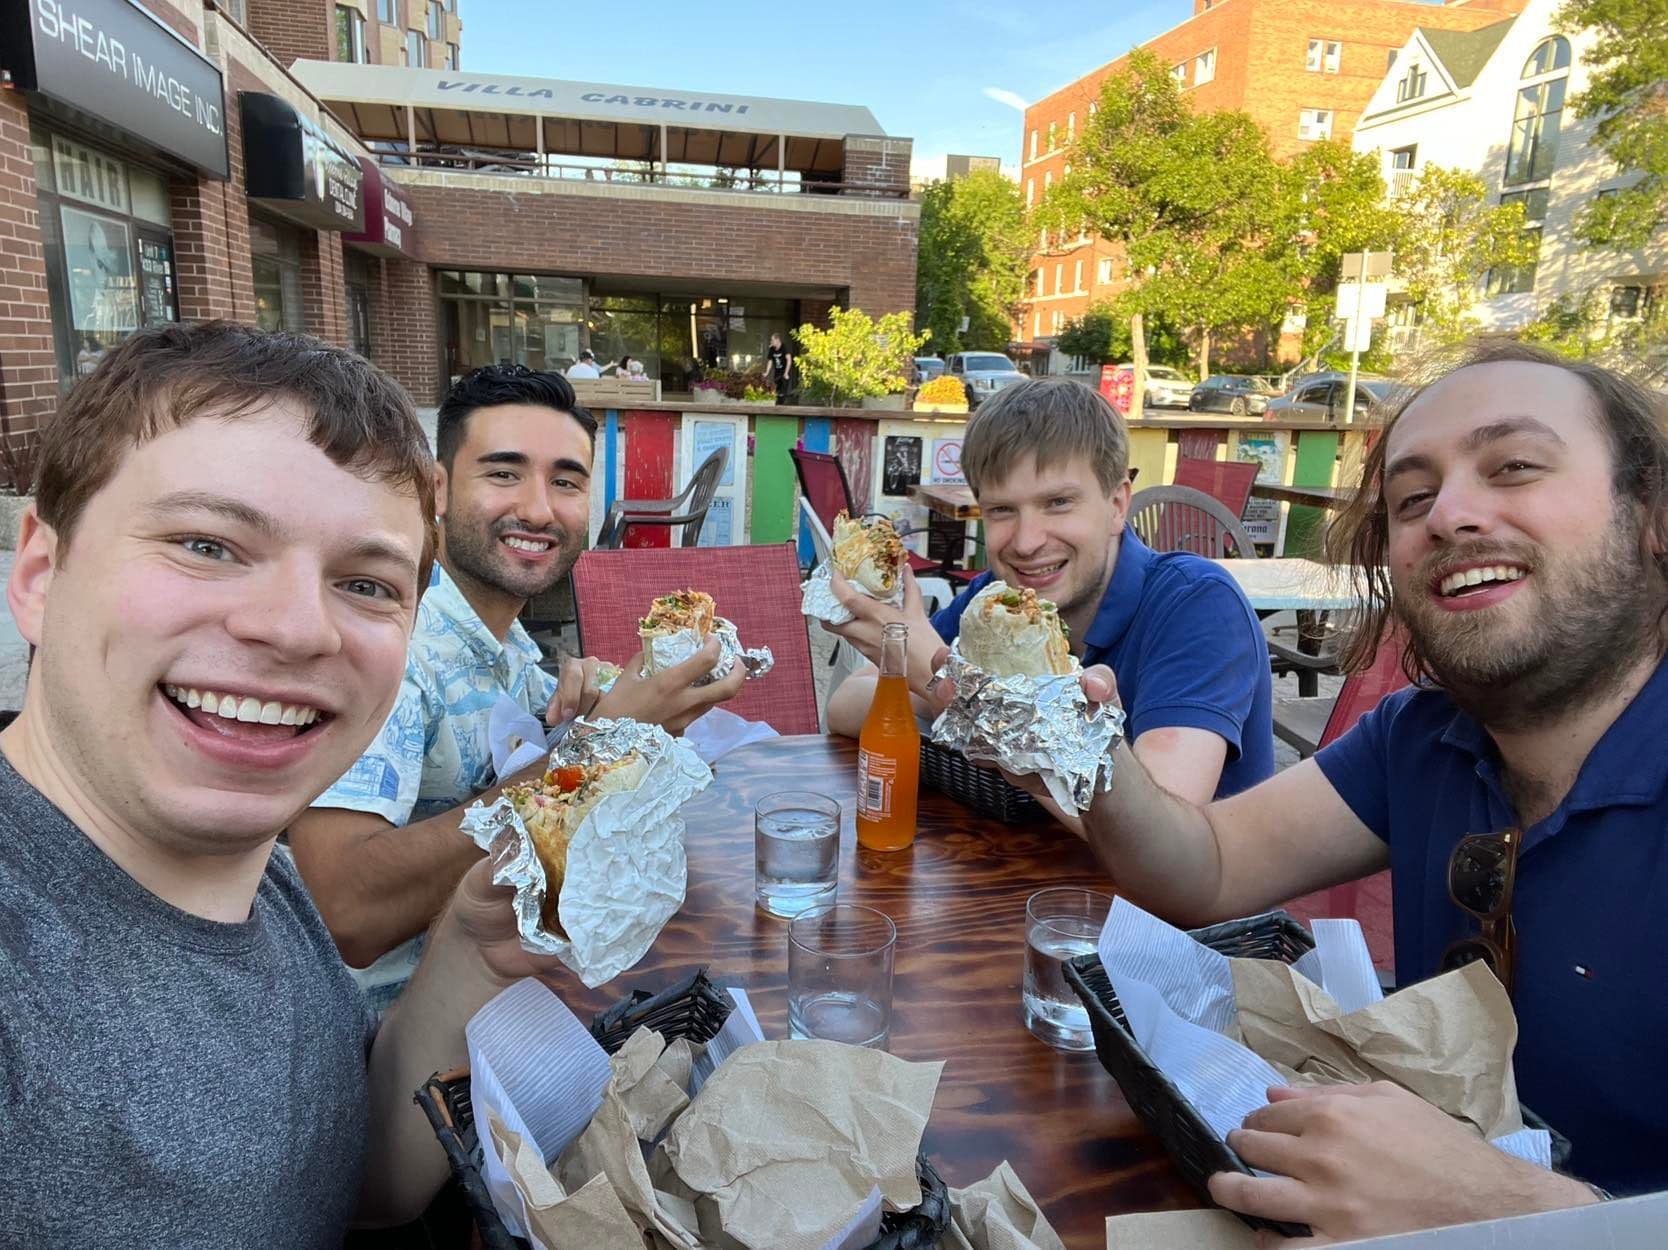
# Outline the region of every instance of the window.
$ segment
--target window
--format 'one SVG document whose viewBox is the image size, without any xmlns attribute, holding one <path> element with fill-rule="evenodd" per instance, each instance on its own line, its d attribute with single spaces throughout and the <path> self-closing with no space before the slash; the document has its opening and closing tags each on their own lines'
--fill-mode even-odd
<svg viewBox="0 0 1668 1250">
<path fill-rule="evenodd" d="M 1097 270 L 1097 283 L 1102 284 L 1108 284 L 1112 281 L 1113 273 L 1113 261 L 1109 258 L 1105 258 L 1098 261 Z"/>
<path fill-rule="evenodd" d="M 1048 232 L 1045 226 L 1040 232 L 1039 250 L 1046 251 L 1048 248 Z"/>
<path fill-rule="evenodd" d="M 1615 318 L 1632 320 L 1641 318 L 1642 311 L 1648 311 L 1650 301 L 1644 288 L 1637 285 L 1612 287 L 1609 306 L 1610 315 Z"/>
<path fill-rule="evenodd" d="M 1567 77 L 1559 77 L 1519 90 L 1506 164 L 1505 181 L 1509 184 L 1550 178 L 1556 160 Z"/>
<path fill-rule="evenodd" d="M 1044 194 L 1046 195 L 1052 184 L 1052 171 L 1045 171 L 1044 182 Z"/>
<path fill-rule="evenodd" d="M 1570 64 L 1570 47 L 1567 40 L 1559 36 L 1552 36 L 1538 44 L 1526 62 L 1521 77 L 1526 79 L 1558 71 L 1568 71 Z"/>
<path fill-rule="evenodd" d="M 459 67 L 459 48 L 457 44 L 453 43 L 447 44 L 446 61 L 446 68 L 456 71 Z"/>
<path fill-rule="evenodd" d="M 1213 81 L 1215 72 L 1216 50 L 1212 49 L 1197 56 L 1194 62 L 1194 86 L 1202 85 Z"/>
<path fill-rule="evenodd" d="M 1044 294 L 1044 271 L 1040 268 L 1034 272 L 1036 296 L 1040 299 Z"/>
<path fill-rule="evenodd" d="M 390 25 L 400 25 L 397 7 L 398 0 L 377 0 L 377 15 L 380 22 Z"/>
<path fill-rule="evenodd" d="M 1049 122 L 1047 129 L 1047 150 L 1051 153 L 1057 149 L 1057 124 L 1054 122 Z"/>
<path fill-rule="evenodd" d="M 443 38 L 444 30 L 444 11 L 438 2 L 428 4 L 428 35 L 431 40 L 439 41 Z"/>
<path fill-rule="evenodd" d="M 1075 261 L 1074 274 L 1074 283 L 1073 290 L 1080 293 L 1084 290 L 1083 283 L 1083 273 L 1084 265 L 1082 260 Z"/>
<path fill-rule="evenodd" d="M 1306 140 L 1324 140 L 1331 138 L 1333 114 L 1331 110 L 1313 109 L 1303 109 L 1300 113 L 1299 138 Z"/>
<path fill-rule="evenodd" d="M 1033 321 L 1033 338 L 1040 338 L 1042 334 L 1042 315 L 1040 311 L 1035 311 Z"/>
<path fill-rule="evenodd" d="M 240 26 L 247 27 L 247 9 L 246 0 L 222 0 L 217 7 L 224 13 L 229 16 Z"/>
<path fill-rule="evenodd" d="M 1056 295 L 1062 294 L 1063 288 L 1063 271 L 1064 267 L 1063 262 L 1056 264 L 1054 272 L 1054 290 Z"/>
<path fill-rule="evenodd" d="M 1095 116 L 1098 110 L 1098 100 L 1092 100 L 1089 105 L 1089 115 L 1091 118 Z"/>
<path fill-rule="evenodd" d="M 1180 86 L 1185 88 L 1187 85 L 1187 66 L 1186 62 L 1181 62 L 1172 67 L 1171 74 L 1173 80 Z"/>
<path fill-rule="evenodd" d="M 1426 90 L 1427 74 L 1420 63 L 1414 62 L 1397 84 L 1397 102 L 1400 103 L 1421 98 Z"/>
<path fill-rule="evenodd" d="M 1062 315 L 1060 310 L 1056 309 L 1051 314 L 1051 329 L 1052 333 L 1058 335 L 1061 329 Z"/>
<path fill-rule="evenodd" d="M 1025 203 L 1028 208 L 1032 206 L 1034 202 L 1035 184 L 1034 178 L 1028 178 L 1026 181 Z"/>
<path fill-rule="evenodd" d="M 1030 145 L 1029 158 L 1035 160 L 1038 155 L 1038 150 L 1039 138 L 1037 130 L 1033 129 L 1030 134 Z"/>
<path fill-rule="evenodd" d="M 1489 297 L 1532 292 L 1535 286 L 1539 250 L 1542 232 L 1538 226 L 1525 231 L 1525 236 L 1532 245 L 1533 254 L 1529 262 L 1521 267 L 1511 267 L 1489 271 L 1485 285 L 1485 292 Z"/>
<path fill-rule="evenodd" d="M 1411 170 L 1415 167 L 1416 161 L 1417 144 L 1391 151 L 1392 170 Z"/>
<path fill-rule="evenodd" d="M 364 17 L 356 8 L 338 4 L 335 9 L 336 27 L 336 61 L 350 63 L 363 63 L 367 61 L 364 33 Z"/>
<path fill-rule="evenodd" d="M 1523 204 L 1525 224 L 1531 226 L 1538 226 L 1545 220 L 1549 195 L 1549 188 L 1543 187 L 1525 191 L 1509 192 L 1501 194 L 1499 202 L 1503 205 L 1518 203 Z"/>
<path fill-rule="evenodd" d="M 1069 178 L 1071 173 L 1071 165 L 1068 161 L 1064 167 L 1063 174 L 1063 178 Z"/>
<path fill-rule="evenodd" d="M 301 270 L 301 233 L 291 227 L 250 217 L 251 263 L 255 302 L 255 324 L 263 330 L 301 331 L 306 328 Z"/>
<path fill-rule="evenodd" d="M 1067 122 L 1067 139 L 1068 143 L 1073 140 L 1075 133 L 1075 112 L 1069 112 Z"/>
<path fill-rule="evenodd" d="M 410 30 L 406 32 L 404 53 L 406 65 L 413 67 L 425 67 L 427 63 L 427 41 L 424 35 L 418 31 Z"/>
<path fill-rule="evenodd" d="M 1340 72 L 1341 42 L 1318 39 L 1310 39 L 1307 46 L 1306 69 L 1311 72 L 1321 72 L 1335 74 Z"/>
</svg>

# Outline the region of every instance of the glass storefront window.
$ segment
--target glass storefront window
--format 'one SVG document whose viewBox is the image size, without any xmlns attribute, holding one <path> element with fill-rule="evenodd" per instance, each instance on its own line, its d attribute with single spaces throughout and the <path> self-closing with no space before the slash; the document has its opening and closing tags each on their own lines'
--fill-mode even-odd
<svg viewBox="0 0 1668 1250">
<path fill-rule="evenodd" d="M 295 229 L 252 216 L 250 222 L 252 265 L 256 304 L 255 324 L 264 330 L 301 331 L 305 329 L 301 281 L 300 236 Z"/>
<path fill-rule="evenodd" d="M 63 133 L 39 131 L 31 134 L 39 214 L 60 387 L 67 389 L 76 378 L 92 371 L 104 354 L 141 326 L 178 320 L 177 288 L 166 182 L 161 175 Z"/>
</svg>

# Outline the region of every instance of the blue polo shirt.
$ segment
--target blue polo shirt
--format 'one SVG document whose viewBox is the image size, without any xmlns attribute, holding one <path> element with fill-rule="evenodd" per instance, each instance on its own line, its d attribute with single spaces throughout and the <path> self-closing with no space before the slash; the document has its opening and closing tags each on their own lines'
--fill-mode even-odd
<svg viewBox="0 0 1668 1250">
<path fill-rule="evenodd" d="M 1514 1065 L 1520 1099 L 1572 1140 L 1571 1171 L 1619 1194 L 1668 1189 L 1668 981 L 1663 970 L 1668 938 L 1668 663 L 1663 664 L 1590 752 L 1567 796 L 1549 817 L 1524 832 L 1512 903 L 1518 941 L 1514 996 L 1519 1032 Z M 1453 847 L 1465 834 L 1499 831 L 1519 823 L 1502 785 L 1499 755 L 1484 729 L 1440 691 L 1410 688 L 1393 694 L 1316 758 L 1325 776 L 1362 822 L 1390 844 L 1397 979 L 1404 984 L 1432 975 L 1450 942 L 1476 932 L 1476 923 L 1449 899 L 1446 871 Z"/>
<path fill-rule="evenodd" d="M 1228 750 L 1216 797 L 1238 793 L 1271 776 L 1274 770 L 1270 664 L 1265 639 L 1253 610 L 1234 579 L 1209 560 L 1188 553 L 1155 553 L 1131 530 L 1125 529 L 1111 580 L 1083 641 L 1082 664 L 1105 664 L 1114 671 L 1131 743 L 1148 730 L 1172 727 L 1202 728 L 1224 738 Z M 931 620 L 946 643 L 956 636 L 965 606 L 994 576 L 987 571 Z"/>
</svg>

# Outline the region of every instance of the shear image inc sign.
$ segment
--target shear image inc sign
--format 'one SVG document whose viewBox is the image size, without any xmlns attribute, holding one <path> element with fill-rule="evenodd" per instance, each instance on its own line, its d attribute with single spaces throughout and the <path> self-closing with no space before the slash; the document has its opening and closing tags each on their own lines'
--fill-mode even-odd
<svg viewBox="0 0 1668 1250">
<path fill-rule="evenodd" d="M 120 131 L 219 179 L 228 176 L 223 84 L 219 68 L 170 29 L 128 0 L 0 0 L 0 67 L 9 71 L 15 85 Z"/>
</svg>

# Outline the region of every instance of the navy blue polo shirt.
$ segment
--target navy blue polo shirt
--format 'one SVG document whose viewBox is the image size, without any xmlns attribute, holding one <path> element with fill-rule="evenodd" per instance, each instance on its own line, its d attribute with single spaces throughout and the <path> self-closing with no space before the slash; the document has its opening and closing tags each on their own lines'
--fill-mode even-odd
<svg viewBox="0 0 1668 1250">
<path fill-rule="evenodd" d="M 1668 662 L 1663 664 L 1590 752 L 1565 800 L 1550 816 L 1524 832 L 1511 907 L 1518 935 L 1514 996 L 1519 1032 L 1514 1065 L 1520 1099 L 1572 1140 L 1571 1171 L 1619 1194 L 1668 1189 L 1668 983 L 1663 968 L 1668 946 Z M 1403 985 L 1434 974 L 1445 947 L 1478 928 L 1448 897 L 1447 868 L 1453 847 L 1465 834 L 1500 831 L 1519 823 L 1502 785 L 1498 752 L 1483 728 L 1440 691 L 1412 688 L 1392 694 L 1316 758 L 1325 776 L 1362 822 L 1390 844 L 1397 978 Z"/>
<path fill-rule="evenodd" d="M 1205 729 L 1225 739 L 1228 750 L 1216 797 L 1238 793 L 1273 775 L 1270 659 L 1258 620 L 1235 580 L 1211 561 L 1188 553 L 1156 553 L 1126 528 L 1108 589 L 1084 638 L 1083 665 L 1105 664 L 1115 673 L 1130 742 L 1151 729 L 1179 727 Z M 966 603 L 993 578 L 987 571 L 931 620 L 946 643 L 955 638 Z"/>
</svg>

